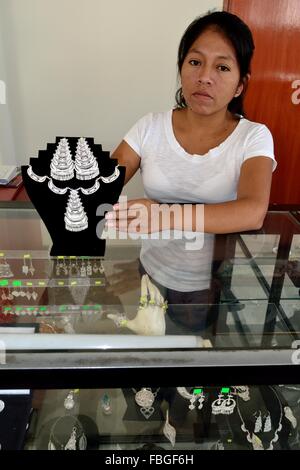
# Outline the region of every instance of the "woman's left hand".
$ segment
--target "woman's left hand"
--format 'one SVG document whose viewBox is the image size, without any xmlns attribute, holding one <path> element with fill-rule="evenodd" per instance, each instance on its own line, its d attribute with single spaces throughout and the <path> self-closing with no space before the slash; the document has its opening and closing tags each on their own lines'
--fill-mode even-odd
<svg viewBox="0 0 300 470">
<path fill-rule="evenodd" d="M 113 206 L 113 211 L 109 212 L 105 215 L 106 223 L 106 227 L 113 227 L 122 232 L 146 234 L 161 231 L 160 222 L 160 217 L 153 216 L 153 206 L 159 207 L 159 205 L 156 201 L 144 198 L 141 198 L 118 203 Z"/>
</svg>

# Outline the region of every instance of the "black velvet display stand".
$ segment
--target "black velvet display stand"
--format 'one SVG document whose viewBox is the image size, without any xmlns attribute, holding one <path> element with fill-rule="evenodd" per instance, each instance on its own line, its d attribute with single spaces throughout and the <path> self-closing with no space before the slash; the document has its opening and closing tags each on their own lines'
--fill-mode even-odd
<svg viewBox="0 0 300 470">
<path fill-rule="evenodd" d="M 107 204 L 108 208 L 105 212 L 112 209 L 108 206 L 116 203 L 123 188 L 125 175 L 125 167 L 119 167 L 120 175 L 115 181 L 108 183 L 99 180 L 100 188 L 92 194 L 86 195 L 79 191 L 81 201 L 88 219 L 88 228 L 79 232 L 68 231 L 65 227 L 64 217 L 69 197 L 70 191 L 65 194 L 56 194 L 48 188 L 48 179 L 43 182 L 37 182 L 27 175 L 28 166 L 22 166 L 22 176 L 27 193 L 48 230 L 53 243 L 50 253 L 51 256 L 103 256 L 105 252 L 105 240 L 100 239 L 104 226 L 104 214 L 96 215 L 97 208 L 102 204 Z M 47 144 L 47 150 L 40 150 L 37 158 L 30 158 L 30 164 L 34 173 L 39 176 L 50 176 L 50 164 L 61 137 L 56 137 L 56 143 Z M 102 146 L 94 143 L 94 138 L 85 138 L 97 161 L 100 172 L 100 176 L 107 177 L 113 174 L 117 163 L 117 159 L 110 159 L 109 152 L 102 151 Z M 78 180 L 75 175 L 71 180 L 63 181 L 52 179 L 55 185 L 60 188 L 70 187 L 71 189 L 88 188 L 94 185 L 96 178 L 89 180 Z M 73 157 L 75 154 L 78 137 L 66 137 Z"/>
<path fill-rule="evenodd" d="M 260 411 L 265 416 L 269 411 L 272 425 L 270 432 L 264 432 L 262 431 L 255 433 L 262 442 L 264 449 L 268 448 L 278 426 L 280 421 L 281 409 L 278 399 L 280 400 L 283 414 L 281 421 L 282 428 L 278 433 L 278 440 L 272 443 L 274 450 L 285 449 L 289 449 L 288 439 L 292 431 L 292 427 L 290 421 L 284 416 L 283 408 L 288 405 L 286 401 L 276 386 L 272 387 L 268 386 L 261 386 L 257 387 L 250 387 L 250 401 L 244 401 L 240 398 L 237 398 L 239 408 L 247 430 L 251 433 L 254 433 L 255 423 L 257 412 Z M 241 428 L 241 421 L 236 408 L 234 413 L 228 416 L 227 426 L 224 426 L 224 416 L 217 416 L 217 421 L 221 427 L 230 427 L 233 441 L 232 444 L 235 449 L 246 449 L 253 450 L 252 444 L 247 441 L 247 434 Z M 274 393 L 275 388 L 276 394 Z"/>
</svg>

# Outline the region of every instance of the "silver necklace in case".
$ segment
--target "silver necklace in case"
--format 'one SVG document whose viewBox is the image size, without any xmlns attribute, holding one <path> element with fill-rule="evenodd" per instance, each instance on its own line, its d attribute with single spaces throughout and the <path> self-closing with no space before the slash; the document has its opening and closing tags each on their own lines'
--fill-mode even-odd
<svg viewBox="0 0 300 470">
<path fill-rule="evenodd" d="M 242 423 L 241 426 L 242 431 L 246 433 L 246 437 L 248 442 L 252 444 L 254 450 L 274 450 L 273 444 L 277 442 L 279 438 L 278 435 L 282 428 L 282 424 L 283 410 L 282 404 L 274 388 L 270 387 L 276 397 L 280 407 L 280 416 L 277 429 L 274 432 L 274 436 L 271 440 L 267 449 L 264 449 L 263 444 L 260 438 L 254 432 L 252 433 L 247 429 L 238 404 L 238 398 L 237 401 L 237 410 Z M 270 420 L 270 431 L 272 425 L 271 418 Z"/>
<path fill-rule="evenodd" d="M 57 419 L 51 429 L 50 436 L 48 444 L 48 450 L 85 450 L 87 446 L 87 439 L 84 433 L 80 422 L 75 417 L 69 416 L 64 416 Z M 61 442 L 57 437 L 57 434 L 64 422 L 65 422 L 71 419 L 73 422 L 72 431 L 65 443 Z"/>
</svg>

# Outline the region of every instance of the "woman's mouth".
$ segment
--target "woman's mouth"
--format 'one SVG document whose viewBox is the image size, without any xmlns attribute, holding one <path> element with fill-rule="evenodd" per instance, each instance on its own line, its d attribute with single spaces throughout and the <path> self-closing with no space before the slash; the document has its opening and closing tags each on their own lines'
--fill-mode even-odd
<svg viewBox="0 0 300 470">
<path fill-rule="evenodd" d="M 204 100 L 205 100 L 209 101 L 213 99 L 212 96 L 211 97 L 208 93 L 202 92 L 196 92 L 191 95 L 197 99 Z"/>
</svg>

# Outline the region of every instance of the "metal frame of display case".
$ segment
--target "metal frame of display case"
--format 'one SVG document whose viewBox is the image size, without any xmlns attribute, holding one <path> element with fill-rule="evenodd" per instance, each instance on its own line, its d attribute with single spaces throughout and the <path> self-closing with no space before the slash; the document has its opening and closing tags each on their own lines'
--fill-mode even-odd
<svg viewBox="0 0 300 470">
<path fill-rule="evenodd" d="M 1 388 L 61 388 L 74 387 L 85 388 L 106 387 L 110 388 L 132 386 L 177 386 L 181 384 L 192 386 L 199 382 L 203 385 L 228 385 L 243 383 L 254 385 L 273 384 L 279 382 L 283 384 L 294 383 L 299 371 L 299 365 L 293 364 L 291 358 L 293 350 L 289 349 L 279 349 L 259 350 L 198 350 L 148 351 L 144 350 L 99 352 L 91 351 L 80 352 L 76 351 L 64 355 L 62 364 L 62 353 L 55 351 L 51 353 L 40 351 L 28 353 L 8 353 L 9 366 L 1 366 Z"/>
<path fill-rule="evenodd" d="M 272 281 L 271 285 L 267 282 L 260 269 L 257 262 L 252 256 L 245 242 L 241 235 L 258 234 L 277 234 L 278 230 L 272 224 L 267 215 L 262 229 L 257 231 L 249 231 L 242 234 L 231 234 L 221 237 L 226 237 L 226 241 L 221 244 L 225 248 L 220 258 L 226 259 L 230 259 L 235 249 L 236 244 L 238 243 L 249 263 L 255 275 L 258 282 L 267 296 L 270 305 L 276 305 L 282 319 L 296 340 L 298 336 L 280 304 L 281 296 L 293 237 L 296 234 L 300 235 L 300 226 L 295 225 L 293 214 L 288 213 L 290 225 L 286 225 L 286 217 L 282 224 L 282 228 L 279 241 Z M 275 328 L 276 319 L 273 314 L 272 309 L 267 310 L 265 322 L 265 333 L 273 333 Z M 262 341 L 262 346 L 267 345 L 270 341 L 271 336 L 265 336 Z M 231 284 L 231 275 L 226 278 L 226 288 L 230 290 Z M 288 230 L 292 226 L 297 230 Z M 223 322 L 226 322 L 226 317 L 223 316 Z M 231 274 L 233 269 L 233 265 L 231 263 Z M 213 268 L 216 270 L 216 266 Z"/>
</svg>

